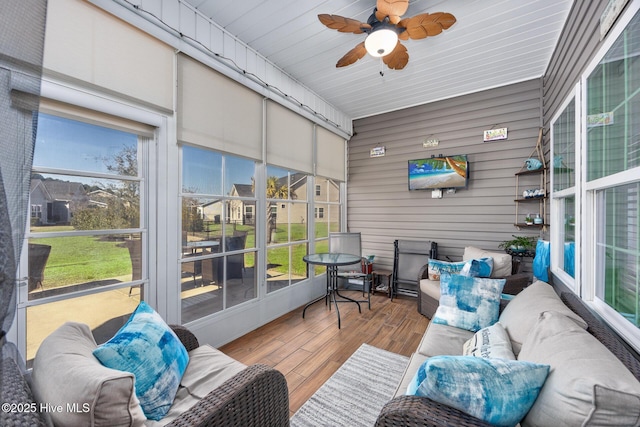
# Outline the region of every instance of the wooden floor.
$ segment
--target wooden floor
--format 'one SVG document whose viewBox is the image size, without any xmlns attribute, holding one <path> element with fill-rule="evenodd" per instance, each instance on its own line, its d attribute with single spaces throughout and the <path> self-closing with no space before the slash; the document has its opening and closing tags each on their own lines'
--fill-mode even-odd
<svg viewBox="0 0 640 427">
<path fill-rule="evenodd" d="M 429 320 L 417 312 L 417 303 L 415 298 L 400 296 L 392 301 L 385 295 L 377 293 L 371 297 L 371 311 L 364 304 L 360 315 L 355 304 L 347 303 L 340 304 L 341 324 L 342 328 L 338 329 L 335 308 L 330 311 L 322 301 L 310 306 L 302 320 L 302 307 L 291 312 L 223 346 L 220 350 L 245 364 L 261 363 L 273 366 L 284 374 L 288 383 L 290 403 L 290 415 L 296 412 L 325 381 L 364 343 L 404 355 L 410 356 L 418 346 Z M 358 292 L 350 291 L 345 295 L 358 296 Z"/>
</svg>

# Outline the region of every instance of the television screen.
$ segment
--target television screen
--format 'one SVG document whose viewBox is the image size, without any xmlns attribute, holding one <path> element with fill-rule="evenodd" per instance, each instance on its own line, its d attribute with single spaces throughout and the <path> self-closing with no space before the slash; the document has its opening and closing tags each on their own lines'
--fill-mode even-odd
<svg viewBox="0 0 640 427">
<path fill-rule="evenodd" d="M 468 164 L 466 155 L 456 155 L 452 156 L 431 157 L 427 159 L 409 160 L 408 165 L 408 170 L 409 190 L 441 189 L 448 188 L 459 188 L 467 186 L 468 176 Z"/>
</svg>

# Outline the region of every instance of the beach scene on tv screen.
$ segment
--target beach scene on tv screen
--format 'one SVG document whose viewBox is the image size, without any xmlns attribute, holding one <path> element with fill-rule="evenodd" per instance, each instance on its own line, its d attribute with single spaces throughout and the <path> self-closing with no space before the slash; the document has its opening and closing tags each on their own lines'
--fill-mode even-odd
<svg viewBox="0 0 640 427">
<path fill-rule="evenodd" d="M 453 156 L 414 160 L 409 160 L 409 190 L 462 187 L 466 186 L 467 162 L 465 154 L 464 155 Z"/>
</svg>

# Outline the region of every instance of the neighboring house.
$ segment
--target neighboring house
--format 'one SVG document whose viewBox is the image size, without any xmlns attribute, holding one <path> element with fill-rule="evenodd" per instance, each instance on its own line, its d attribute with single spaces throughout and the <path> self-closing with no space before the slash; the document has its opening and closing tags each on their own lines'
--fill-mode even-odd
<svg viewBox="0 0 640 427">
<path fill-rule="evenodd" d="M 89 202 L 88 203 L 92 206 L 107 208 L 110 202 L 114 199 L 115 195 L 106 191 L 100 189 L 96 190 L 86 193 L 89 198 Z"/>
<path fill-rule="evenodd" d="M 307 175 L 300 173 L 291 174 L 289 188 L 290 193 L 288 198 L 281 201 L 283 202 L 270 202 L 270 216 L 275 215 L 277 222 L 304 223 L 307 217 L 307 203 L 286 203 L 291 200 L 307 200 Z M 278 179 L 277 184 L 280 187 L 287 187 L 288 183 L 287 178 L 289 177 L 285 176 Z"/>
<path fill-rule="evenodd" d="M 230 200 L 228 206 L 228 215 L 229 221 L 237 224 L 248 225 L 255 225 L 255 210 L 256 204 L 255 200 Z M 254 192 L 251 184 L 234 184 L 229 195 L 233 197 L 241 197 L 254 198 Z"/>
<path fill-rule="evenodd" d="M 31 180 L 30 196 L 31 212 L 32 221 L 36 218 L 39 225 L 69 224 L 72 217 L 72 212 L 89 203 L 89 198 L 82 184 L 78 182 L 42 179 L 37 178 Z"/>
<path fill-rule="evenodd" d="M 198 214 L 203 220 L 208 221 L 212 221 L 217 224 L 221 222 L 222 214 L 223 203 L 220 199 L 216 199 L 201 205 L 197 207 Z"/>
</svg>

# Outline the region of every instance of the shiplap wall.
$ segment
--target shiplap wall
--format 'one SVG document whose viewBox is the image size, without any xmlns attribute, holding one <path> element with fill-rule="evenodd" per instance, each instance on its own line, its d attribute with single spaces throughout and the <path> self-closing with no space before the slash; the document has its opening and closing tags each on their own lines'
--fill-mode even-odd
<svg viewBox="0 0 640 427">
<path fill-rule="evenodd" d="M 464 247 L 469 245 L 497 251 L 500 242 L 511 238 L 513 234 L 539 235 L 539 230 L 528 229 L 520 231 L 515 227 L 515 174 L 523 165 L 535 146 L 541 122 L 542 90 L 541 79 L 528 81 L 354 121 L 355 136 L 348 142 L 347 224 L 349 231 L 362 232 L 363 254 L 375 254 L 375 267 L 391 269 L 393 262 L 393 243 L 394 239 L 431 240 L 439 244 L 439 259 L 461 260 Z M 468 188 L 457 190 L 455 194 L 444 194 L 442 199 L 431 198 L 431 191 L 408 191 L 407 161 L 411 159 L 427 158 L 440 154 L 447 155 L 468 154 L 470 178 Z M 502 127 L 508 128 L 508 140 L 483 143 L 483 130 Z M 385 157 L 370 158 L 370 149 L 377 146 L 386 146 Z M 423 148 L 422 142 L 426 138 L 438 138 L 439 146 L 432 148 Z"/>
</svg>

